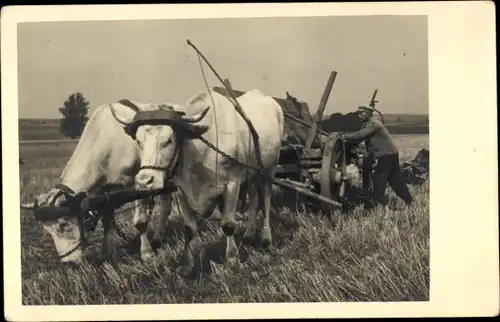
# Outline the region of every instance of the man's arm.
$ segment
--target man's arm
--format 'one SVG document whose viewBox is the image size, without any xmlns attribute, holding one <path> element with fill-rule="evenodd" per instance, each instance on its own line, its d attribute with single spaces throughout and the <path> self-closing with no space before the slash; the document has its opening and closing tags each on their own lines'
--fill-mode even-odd
<svg viewBox="0 0 500 322">
<path fill-rule="evenodd" d="M 372 121 L 367 124 L 367 126 L 359 131 L 350 133 L 344 134 L 344 139 L 354 141 L 363 140 L 378 129 L 377 123 Z"/>
</svg>

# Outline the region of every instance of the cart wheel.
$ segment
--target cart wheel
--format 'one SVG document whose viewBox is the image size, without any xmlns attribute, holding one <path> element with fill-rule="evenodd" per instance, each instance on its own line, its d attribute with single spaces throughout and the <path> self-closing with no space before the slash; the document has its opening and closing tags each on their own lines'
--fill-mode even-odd
<svg viewBox="0 0 500 322">
<path fill-rule="evenodd" d="M 321 188 L 321 195 L 327 198 L 340 202 L 344 204 L 344 197 L 346 186 L 346 150 L 344 141 L 340 134 L 332 133 L 327 139 L 324 146 L 322 165 L 320 176 Z M 322 205 L 323 212 L 328 212 L 329 207 L 326 203 Z"/>
</svg>

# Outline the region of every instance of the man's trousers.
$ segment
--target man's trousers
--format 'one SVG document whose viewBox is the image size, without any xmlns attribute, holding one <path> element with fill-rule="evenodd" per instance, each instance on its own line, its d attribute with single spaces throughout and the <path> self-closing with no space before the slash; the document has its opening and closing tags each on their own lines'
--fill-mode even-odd
<svg viewBox="0 0 500 322">
<path fill-rule="evenodd" d="M 376 159 L 373 168 L 373 172 L 371 173 L 372 185 L 373 190 L 371 194 L 374 202 L 386 206 L 388 203 L 388 199 L 385 195 L 386 186 L 389 185 L 398 197 L 404 201 L 406 205 L 410 205 L 413 201 L 412 197 L 399 164 L 399 154 L 395 154 L 383 156 Z M 368 209 L 372 207 L 368 205 Z M 365 209 L 367 205 L 365 202 Z"/>
</svg>

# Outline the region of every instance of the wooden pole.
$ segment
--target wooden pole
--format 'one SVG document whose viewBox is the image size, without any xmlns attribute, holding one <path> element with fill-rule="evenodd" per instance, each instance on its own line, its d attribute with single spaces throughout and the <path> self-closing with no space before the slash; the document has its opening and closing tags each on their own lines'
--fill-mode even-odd
<svg viewBox="0 0 500 322">
<path fill-rule="evenodd" d="M 334 82 L 337 75 L 337 71 L 332 71 L 330 75 L 326 86 L 324 91 L 317 111 L 315 115 L 315 119 L 312 125 L 311 130 L 308 137 L 306 142 L 305 149 L 310 149 L 318 131 L 319 126 L 322 120 L 322 117 Z"/>
<path fill-rule="evenodd" d="M 289 118 L 293 120 L 310 128 L 312 128 L 312 125 L 303 120 L 298 118 L 291 114 L 284 112 L 284 116 Z M 320 129 L 317 129 L 318 133 L 323 134 L 321 135 L 327 136 L 330 134 Z"/>
<path fill-rule="evenodd" d="M 276 179 L 276 177 L 273 181 L 273 182 L 278 185 L 288 189 L 293 190 L 299 193 L 320 201 L 324 202 L 336 208 L 342 208 L 342 204 L 338 202 L 325 197 L 320 195 L 305 188 L 299 187 L 292 184 L 281 179 Z"/>
</svg>

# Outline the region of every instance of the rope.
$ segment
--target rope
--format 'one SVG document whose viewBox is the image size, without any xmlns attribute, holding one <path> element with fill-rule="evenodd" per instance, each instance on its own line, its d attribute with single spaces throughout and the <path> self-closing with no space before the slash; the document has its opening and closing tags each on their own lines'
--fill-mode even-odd
<svg viewBox="0 0 500 322">
<path fill-rule="evenodd" d="M 218 149 L 219 138 L 218 140 L 218 127 L 216 111 L 214 100 L 204 72 L 203 66 L 200 53 L 197 52 L 197 56 L 200 68 L 204 82 L 211 99 L 214 109 L 215 129 L 216 141 L 217 143 L 215 147 L 216 151 L 216 152 L 221 150 Z M 216 163 L 215 176 L 216 180 L 215 189 L 217 189 L 218 184 L 217 179 L 218 181 L 218 154 L 220 153 L 216 153 Z M 223 154 L 225 157 L 234 160 L 234 159 L 230 157 L 226 154 Z M 248 142 L 249 140 L 248 145 L 250 146 L 251 137 L 249 135 Z M 249 176 L 248 171 L 246 174 L 247 182 Z M 204 141 L 202 138 L 202 141 L 206 142 L 208 141 Z M 246 195 L 244 198 L 246 199 Z M 201 140 L 201 135 L 200 138 Z"/>
<path fill-rule="evenodd" d="M 200 68 L 204 82 L 211 99 L 213 108 L 214 115 L 215 129 L 216 140 L 217 148 L 219 143 L 218 134 L 218 127 L 216 111 L 215 105 L 212 94 L 209 87 L 204 71 L 200 55 L 201 54 L 197 53 L 197 56 Z M 216 193 L 217 192 L 218 182 L 218 154 L 216 153 L 216 162 L 215 176 L 216 180 L 214 189 Z"/>
<path fill-rule="evenodd" d="M 208 66 L 219 80 L 229 90 L 229 94 L 238 113 L 240 114 L 247 124 L 250 130 L 250 132 L 254 140 L 254 145 L 256 153 L 257 158 L 257 162 L 260 168 L 262 168 L 258 171 L 261 180 L 265 178 L 262 160 L 260 151 L 259 142 L 259 136 L 256 131 L 252 123 L 245 114 L 231 90 L 223 80 L 200 51 L 187 39 L 187 44 L 191 46 L 198 54 L 198 58 L 201 56 Z M 261 189 L 259 190 L 260 202 L 262 209 L 264 208 L 264 200 Z"/>
</svg>

